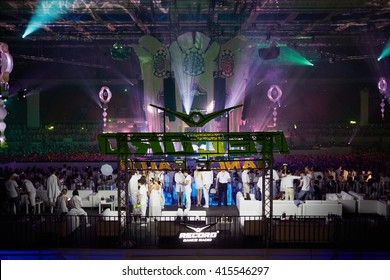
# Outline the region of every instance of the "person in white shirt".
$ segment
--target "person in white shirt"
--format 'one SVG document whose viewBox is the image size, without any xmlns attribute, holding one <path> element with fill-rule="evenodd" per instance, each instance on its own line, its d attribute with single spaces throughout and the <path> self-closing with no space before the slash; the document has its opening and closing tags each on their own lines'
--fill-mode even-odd
<svg viewBox="0 0 390 280">
<path fill-rule="evenodd" d="M 184 190 L 184 183 L 185 177 L 182 172 L 181 168 L 175 173 L 174 180 L 176 185 L 176 189 L 178 202 L 178 206 L 181 207 L 182 205 L 182 194 Z"/>
<path fill-rule="evenodd" d="M 282 167 L 282 168 L 279 173 L 280 185 L 280 194 L 279 194 L 282 199 L 285 198 L 286 185 L 286 181 L 282 179 L 287 176 L 287 173 L 288 167 L 287 163 L 284 163 Z"/>
<path fill-rule="evenodd" d="M 224 206 L 228 206 L 227 203 L 227 185 L 231 180 L 230 174 L 225 170 L 221 170 L 217 175 L 216 180 L 216 189 L 218 192 L 218 207 L 222 206 L 221 205 L 222 199 L 224 200 Z"/>
<path fill-rule="evenodd" d="M 243 197 L 245 198 L 249 197 L 250 189 L 250 183 L 249 168 L 245 168 L 242 172 L 241 176 L 243 187 Z"/>
<path fill-rule="evenodd" d="M 185 204 L 186 209 L 190 210 L 191 208 L 191 201 L 192 183 L 192 179 L 191 175 L 189 175 L 188 171 L 184 171 L 183 174 L 185 177 L 184 184 L 183 182 L 186 198 L 186 206 Z"/>
<path fill-rule="evenodd" d="M 59 185 L 59 181 L 57 175 L 56 177 L 56 173 L 55 169 L 51 169 L 51 175 L 48 177 L 47 182 L 47 194 L 50 206 L 50 212 L 53 213 L 53 211 L 55 204 L 57 198 L 60 193 Z"/>
<path fill-rule="evenodd" d="M 275 198 L 276 190 L 276 181 L 279 180 L 279 176 L 277 171 L 273 169 L 272 172 L 272 185 L 271 187 L 270 184 L 270 171 L 268 171 L 266 175 L 264 180 L 265 184 L 265 190 L 269 189 L 270 190 L 272 186 L 273 195 L 273 198 Z M 263 181 L 263 176 L 260 176 L 258 181 L 257 183 L 257 187 L 258 187 L 260 192 L 262 193 Z M 265 199 L 267 199 L 268 198 L 270 194 L 269 191 L 265 193 Z"/>
<path fill-rule="evenodd" d="M 85 218 L 86 227 L 90 227 L 92 225 L 88 223 L 88 216 L 87 212 L 81 207 L 83 206 L 81 198 L 79 196 L 78 190 L 74 190 L 72 193 L 72 197 L 69 203 L 69 204 L 71 208 L 69 212 L 68 211 L 68 215 L 71 215 L 84 216 Z"/>
<path fill-rule="evenodd" d="M 301 179 L 301 177 L 292 175 L 290 170 L 288 170 L 287 173 L 288 174 L 284 177 L 282 177 L 282 180 L 281 185 L 282 183 L 285 187 L 285 199 L 288 200 L 294 200 L 295 191 L 294 190 L 294 180 L 297 179 Z"/>
<path fill-rule="evenodd" d="M 205 205 L 202 207 L 206 208 L 209 208 L 209 192 L 210 188 L 213 183 L 214 179 L 214 175 L 213 171 L 209 170 L 201 170 L 204 187 L 203 188 L 203 193 L 205 201 Z"/>
<path fill-rule="evenodd" d="M 146 216 L 146 212 L 148 199 L 148 189 L 146 176 L 141 176 L 141 177 L 138 182 L 138 204 L 142 205 L 141 206 L 141 214 L 144 218 Z"/>
<path fill-rule="evenodd" d="M 274 169 L 272 169 L 272 180 L 273 178 L 272 184 L 273 194 L 273 198 L 277 197 L 278 196 L 277 183 L 279 180 L 280 179 L 279 176 L 278 172 Z"/>
<path fill-rule="evenodd" d="M 137 169 L 131 177 L 128 184 L 128 190 L 133 208 L 137 205 L 138 199 L 138 192 L 139 194 L 138 187 L 138 181 L 141 177 L 142 176 Z"/>
<path fill-rule="evenodd" d="M 21 181 L 24 185 L 28 194 L 28 199 L 29 205 L 26 206 L 29 207 L 30 207 L 30 213 L 33 215 L 35 215 L 36 211 L 35 210 L 36 201 L 35 203 L 36 195 L 36 189 L 32 182 L 26 178 L 25 174 L 22 174 L 20 177 Z"/>
<path fill-rule="evenodd" d="M 305 201 L 308 197 L 310 192 L 310 184 L 311 178 L 309 174 L 305 174 L 305 172 L 301 172 L 300 174 L 302 179 L 301 180 L 299 187 L 301 187 L 301 189 L 297 195 L 297 200 L 301 201 Z"/>
</svg>

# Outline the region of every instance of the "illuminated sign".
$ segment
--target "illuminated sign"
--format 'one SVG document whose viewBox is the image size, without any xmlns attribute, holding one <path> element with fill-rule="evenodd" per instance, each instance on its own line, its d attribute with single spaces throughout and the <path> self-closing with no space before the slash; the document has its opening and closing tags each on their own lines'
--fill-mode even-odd
<svg viewBox="0 0 390 280">
<path fill-rule="evenodd" d="M 282 132 L 264 132 L 242 133 L 237 132 L 235 133 L 104 133 L 98 135 L 99 147 L 102 153 L 109 155 L 148 156 L 192 156 L 205 157 L 210 156 L 214 157 L 221 156 L 238 156 L 253 155 L 263 153 L 272 153 L 275 151 L 282 153 L 288 153 L 288 149 L 286 140 Z"/>
<path fill-rule="evenodd" d="M 146 170 L 150 169 L 153 170 L 158 170 L 162 171 L 167 170 L 167 171 L 176 170 L 179 168 L 186 168 L 186 166 L 190 166 L 193 168 L 195 168 L 197 164 L 202 165 L 194 161 L 192 162 L 188 161 L 185 163 L 181 163 L 176 161 L 174 162 L 168 162 L 164 161 L 160 162 L 152 161 L 139 161 L 135 162 L 129 162 L 129 169 Z M 222 161 L 210 162 L 208 166 L 212 169 L 220 170 L 224 169 L 230 170 L 237 169 L 237 170 L 249 168 L 254 169 L 263 168 L 261 162 L 256 162 L 252 160 L 242 160 L 240 161 L 236 160 L 231 161 Z M 125 168 L 123 165 L 123 171 Z"/>
<path fill-rule="evenodd" d="M 205 230 L 212 227 L 213 226 L 217 224 L 215 222 L 214 224 L 210 224 L 202 227 L 196 227 L 191 225 L 185 224 L 181 224 L 194 231 L 195 232 L 183 232 L 179 233 L 179 238 L 183 243 L 187 243 L 194 242 L 192 243 L 199 242 L 204 242 L 202 243 L 208 242 L 212 242 L 218 236 L 219 232 L 220 231 L 206 232 L 202 232 Z"/>
</svg>

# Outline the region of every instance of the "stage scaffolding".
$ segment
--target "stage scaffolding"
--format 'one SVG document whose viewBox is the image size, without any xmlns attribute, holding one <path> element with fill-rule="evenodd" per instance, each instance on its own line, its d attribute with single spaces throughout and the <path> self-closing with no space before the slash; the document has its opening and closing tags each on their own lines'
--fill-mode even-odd
<svg viewBox="0 0 390 280">
<path fill-rule="evenodd" d="M 221 163 L 249 161 L 255 163 L 257 168 L 261 170 L 261 174 L 269 174 L 270 178 L 266 183 L 266 176 L 262 176 L 263 183 L 262 194 L 262 219 L 264 223 L 264 237 L 270 237 L 272 228 L 270 223 L 273 215 L 273 193 L 272 182 L 273 156 L 275 152 L 288 154 L 289 150 L 283 132 L 222 132 L 204 133 L 196 132 L 174 133 L 105 133 L 98 135 L 98 142 L 101 153 L 116 157 L 118 165 L 118 177 L 117 181 L 118 199 L 118 219 L 123 223 L 131 223 L 131 216 L 123 213 L 130 213 L 128 187 L 129 171 L 142 168 L 166 170 L 174 170 L 178 167 L 194 166 L 200 162 L 215 171 L 221 170 Z M 125 232 L 123 236 L 128 236 Z"/>
</svg>

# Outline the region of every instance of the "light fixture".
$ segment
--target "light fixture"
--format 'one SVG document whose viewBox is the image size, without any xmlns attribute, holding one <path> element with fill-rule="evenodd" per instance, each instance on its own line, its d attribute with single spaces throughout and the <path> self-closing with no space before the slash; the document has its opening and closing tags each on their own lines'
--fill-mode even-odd
<svg viewBox="0 0 390 280">
<path fill-rule="evenodd" d="M 120 61 L 128 60 L 131 56 L 131 49 L 132 48 L 123 46 L 121 43 L 116 42 L 112 47 L 110 51 L 111 52 L 111 56 L 113 60 L 122 60 Z"/>
</svg>

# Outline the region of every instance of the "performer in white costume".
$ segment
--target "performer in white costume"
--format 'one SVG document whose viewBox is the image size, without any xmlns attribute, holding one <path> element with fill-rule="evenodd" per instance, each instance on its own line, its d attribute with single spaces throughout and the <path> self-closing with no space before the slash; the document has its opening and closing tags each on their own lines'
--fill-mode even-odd
<svg viewBox="0 0 390 280">
<path fill-rule="evenodd" d="M 157 217 L 161 216 L 161 186 L 160 186 L 158 181 L 158 177 L 156 176 L 151 184 L 150 183 L 149 190 L 149 217 Z"/>
<path fill-rule="evenodd" d="M 245 168 L 244 171 L 243 170 L 241 176 L 243 187 L 243 196 L 244 198 L 249 197 L 250 189 L 250 178 L 249 174 L 250 168 Z"/>
<path fill-rule="evenodd" d="M 141 214 L 144 218 L 146 215 L 147 204 L 148 198 L 148 190 L 146 176 L 141 176 L 138 183 L 139 188 L 138 191 L 138 202 L 141 206 Z"/>
<path fill-rule="evenodd" d="M 138 181 L 141 177 L 142 176 L 137 169 L 134 174 L 131 177 L 128 184 L 128 191 L 130 195 L 131 202 L 133 206 L 133 208 L 137 205 L 138 199 Z"/>
<path fill-rule="evenodd" d="M 203 188 L 203 192 L 205 200 L 205 205 L 202 207 L 206 208 L 209 208 L 209 192 L 210 188 L 213 183 L 214 177 L 213 171 L 209 170 L 204 170 L 206 171 L 201 171 L 203 180 L 204 187 Z"/>
<path fill-rule="evenodd" d="M 57 175 L 56 177 L 56 173 L 55 169 L 52 169 L 51 171 L 51 175 L 48 177 L 47 182 L 47 195 L 49 200 L 50 208 L 50 212 L 53 213 L 53 210 L 55 206 L 56 200 L 60 193 L 59 185 L 59 181 Z"/>
<path fill-rule="evenodd" d="M 185 177 L 184 183 L 184 187 L 186 198 L 186 209 L 190 210 L 191 208 L 191 196 L 192 188 L 191 183 L 192 185 L 192 179 L 191 175 L 189 175 L 188 171 L 184 171 L 183 174 Z"/>
<path fill-rule="evenodd" d="M 203 181 L 203 177 L 202 172 L 198 169 L 200 169 L 199 165 L 196 170 L 194 172 L 194 176 L 195 186 L 197 194 L 197 206 L 201 206 L 202 193 L 204 185 Z"/>
<path fill-rule="evenodd" d="M 178 202 L 178 206 L 181 207 L 182 205 L 182 194 L 184 190 L 184 186 L 183 186 L 185 178 L 185 177 L 183 174 L 181 169 L 180 169 L 175 173 L 174 180 L 176 185 L 176 189 Z"/>
</svg>

